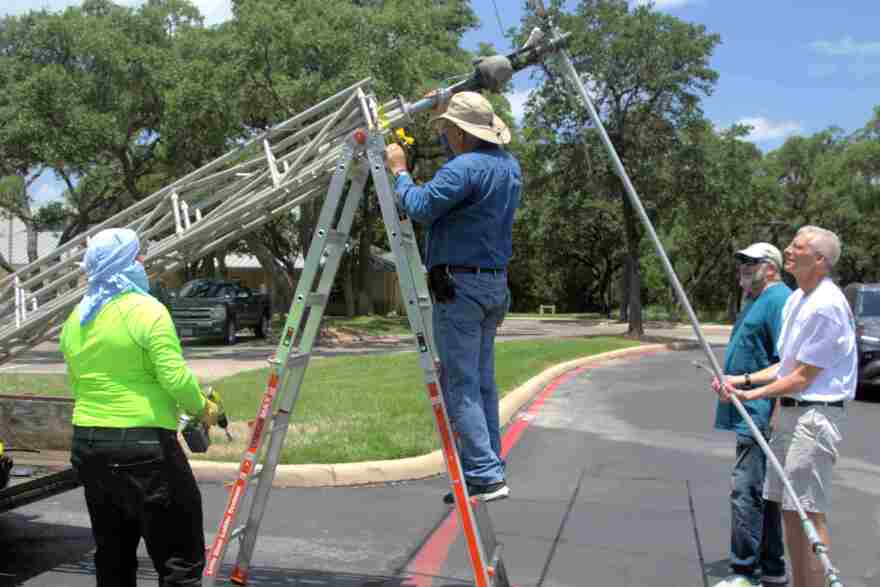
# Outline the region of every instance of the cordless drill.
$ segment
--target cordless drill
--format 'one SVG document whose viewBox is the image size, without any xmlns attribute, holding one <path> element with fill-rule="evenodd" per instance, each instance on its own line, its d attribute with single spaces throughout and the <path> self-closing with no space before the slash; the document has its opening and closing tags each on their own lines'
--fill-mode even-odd
<svg viewBox="0 0 880 587">
<path fill-rule="evenodd" d="M 193 418 L 185 415 L 180 417 L 183 424 L 181 433 L 190 451 L 194 453 L 203 453 L 207 451 L 210 445 L 209 426 L 201 421 L 199 418 Z M 227 439 L 232 441 L 232 436 L 228 429 L 228 419 L 224 411 L 222 400 L 219 394 L 214 388 L 209 386 L 204 391 L 206 398 L 217 405 L 221 413 L 218 418 L 217 425 L 225 431 Z"/>
</svg>

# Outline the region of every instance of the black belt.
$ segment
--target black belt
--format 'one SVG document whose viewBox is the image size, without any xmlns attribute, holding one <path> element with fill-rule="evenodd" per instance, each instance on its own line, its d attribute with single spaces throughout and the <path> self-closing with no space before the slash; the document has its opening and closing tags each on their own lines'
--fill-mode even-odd
<svg viewBox="0 0 880 587">
<path fill-rule="evenodd" d="M 798 400 L 788 397 L 782 397 L 780 403 L 782 407 L 806 407 L 815 406 L 838 407 L 843 407 L 844 404 L 843 400 L 829 402 L 817 401 Z"/>
<path fill-rule="evenodd" d="M 157 428 L 120 428 L 98 427 L 85 427 L 75 426 L 73 432 L 74 439 L 93 441 L 117 441 L 122 442 L 127 441 L 154 441 L 159 440 L 163 437 L 175 434 L 174 431 Z"/>
<path fill-rule="evenodd" d="M 451 265 L 440 266 L 445 267 L 448 272 L 455 273 L 463 273 L 478 274 L 483 273 L 495 275 L 500 275 L 505 273 L 505 268 L 484 268 L 467 266 Z"/>
</svg>

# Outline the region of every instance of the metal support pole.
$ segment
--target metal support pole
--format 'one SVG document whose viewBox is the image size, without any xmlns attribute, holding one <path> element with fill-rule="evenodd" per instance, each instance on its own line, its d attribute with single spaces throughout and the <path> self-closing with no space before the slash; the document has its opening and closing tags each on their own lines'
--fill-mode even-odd
<svg viewBox="0 0 880 587">
<path fill-rule="evenodd" d="M 174 191 L 171 195 L 171 202 L 172 210 L 174 215 L 175 227 L 176 234 L 181 235 L 183 232 L 183 228 L 181 224 L 180 212 L 179 207 L 179 195 Z"/>
<path fill-rule="evenodd" d="M 20 279 L 16 275 L 14 283 L 14 296 L 15 316 L 15 320 L 16 328 L 20 328 L 22 320 L 21 304 L 22 298 L 21 294 Z"/>
<path fill-rule="evenodd" d="M 185 200 L 180 200 L 180 207 L 184 230 L 189 230 L 191 223 L 189 213 L 189 206 Z"/>
</svg>

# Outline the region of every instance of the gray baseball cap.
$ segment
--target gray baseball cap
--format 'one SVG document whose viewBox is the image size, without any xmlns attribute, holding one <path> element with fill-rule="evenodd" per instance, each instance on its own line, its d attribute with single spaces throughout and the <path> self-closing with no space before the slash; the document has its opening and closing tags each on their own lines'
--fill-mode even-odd
<svg viewBox="0 0 880 587">
<path fill-rule="evenodd" d="M 735 258 L 741 261 L 760 261 L 764 260 L 772 262 L 781 270 L 783 264 L 782 255 L 777 247 L 765 242 L 759 242 L 753 244 L 746 248 L 735 252 Z"/>
</svg>

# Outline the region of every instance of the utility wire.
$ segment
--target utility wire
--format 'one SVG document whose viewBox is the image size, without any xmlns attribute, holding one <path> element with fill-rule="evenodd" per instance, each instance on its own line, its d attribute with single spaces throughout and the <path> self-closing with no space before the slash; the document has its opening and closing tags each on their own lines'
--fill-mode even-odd
<svg viewBox="0 0 880 587">
<path fill-rule="evenodd" d="M 497 4 L 496 0 L 492 0 L 493 5 L 495 14 L 498 24 L 499 28 L 502 38 L 506 38 L 506 36 L 503 25 L 499 10 Z"/>
</svg>

